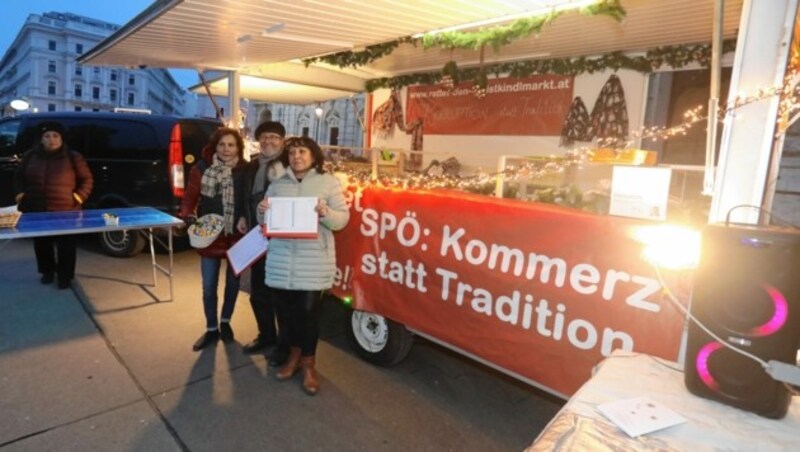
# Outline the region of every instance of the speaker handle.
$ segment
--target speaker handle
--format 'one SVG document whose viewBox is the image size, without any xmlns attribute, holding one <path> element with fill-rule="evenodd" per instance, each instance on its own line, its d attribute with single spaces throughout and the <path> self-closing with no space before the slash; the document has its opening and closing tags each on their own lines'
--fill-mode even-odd
<svg viewBox="0 0 800 452">
<path fill-rule="evenodd" d="M 771 218 L 771 212 L 768 211 L 759 206 L 750 204 L 740 204 L 734 206 L 729 209 L 726 215 L 725 220 L 725 225 L 726 227 L 730 225 L 730 217 L 732 213 L 736 210 L 740 208 L 747 208 L 759 210 L 758 211 L 763 214 L 765 213 Z M 736 224 L 743 224 L 741 223 L 733 223 Z"/>
<path fill-rule="evenodd" d="M 750 204 L 741 204 L 733 206 L 729 209 L 726 215 L 724 224 L 726 227 L 731 224 L 730 217 L 733 211 L 740 208 L 746 208 L 757 209 L 761 214 L 766 214 L 769 221 L 774 220 L 778 224 L 796 229 L 800 229 L 798 226 L 790 222 L 781 219 L 774 215 L 769 211 L 759 206 Z M 753 226 L 753 225 L 742 223 L 732 223 L 736 224 L 748 226 Z"/>
</svg>

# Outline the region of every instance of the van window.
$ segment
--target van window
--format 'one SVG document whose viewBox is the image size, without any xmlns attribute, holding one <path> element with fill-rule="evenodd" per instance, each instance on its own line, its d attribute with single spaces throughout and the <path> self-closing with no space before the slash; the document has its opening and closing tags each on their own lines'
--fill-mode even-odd
<svg viewBox="0 0 800 452">
<path fill-rule="evenodd" d="M 149 125 L 135 121 L 109 120 L 94 120 L 92 130 L 85 152 L 86 158 L 95 159 L 155 160 L 165 158 L 159 150 L 158 141 L 155 132 Z"/>
<path fill-rule="evenodd" d="M 85 155 L 84 151 L 86 146 L 86 138 L 89 126 L 77 121 L 69 119 L 58 120 L 67 130 L 66 142 L 69 149 L 80 152 Z M 19 148 L 24 151 L 33 147 L 40 140 L 39 124 L 48 119 L 42 119 L 41 121 L 31 122 L 27 122 L 25 127 L 18 137 Z"/>
<path fill-rule="evenodd" d="M 17 154 L 16 149 L 16 141 L 21 121 L 17 119 L 18 120 L 11 120 L 0 123 L 0 158 L 10 158 Z"/>
</svg>

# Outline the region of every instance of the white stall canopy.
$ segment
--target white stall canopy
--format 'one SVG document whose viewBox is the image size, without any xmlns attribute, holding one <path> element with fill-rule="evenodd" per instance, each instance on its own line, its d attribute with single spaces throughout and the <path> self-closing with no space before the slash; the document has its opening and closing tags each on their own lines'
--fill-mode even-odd
<svg viewBox="0 0 800 452">
<path fill-rule="evenodd" d="M 306 70 L 300 59 L 347 51 L 359 51 L 366 47 L 429 31 L 490 19 L 510 19 L 521 13 L 559 5 L 586 5 L 586 0 L 417 0 L 413 1 L 379 0 L 305 0 L 289 1 L 267 0 L 159 0 L 79 59 L 84 64 L 227 70 L 246 75 L 309 86 L 309 90 L 322 88 L 350 92 L 363 90 L 367 79 L 425 71 L 438 72 L 451 58 L 462 67 L 479 65 L 479 51 L 468 50 L 423 49 L 421 45 L 402 44 L 389 55 L 357 69 L 342 69 L 321 64 L 313 65 Z M 623 0 L 627 15 L 623 25 L 606 16 L 590 17 L 571 12 L 560 17 L 537 37 L 520 40 L 502 48 L 499 54 L 486 49 L 485 62 L 595 55 L 614 51 L 637 52 L 660 46 L 710 41 L 714 10 L 712 0 Z M 727 0 L 723 20 L 723 38 L 736 37 L 743 0 Z M 276 90 L 265 90 L 262 97 L 253 93 L 249 81 L 242 80 L 243 96 L 259 100 L 289 102 L 288 94 L 278 100 Z M 292 103 L 325 100 L 300 91 Z"/>
</svg>

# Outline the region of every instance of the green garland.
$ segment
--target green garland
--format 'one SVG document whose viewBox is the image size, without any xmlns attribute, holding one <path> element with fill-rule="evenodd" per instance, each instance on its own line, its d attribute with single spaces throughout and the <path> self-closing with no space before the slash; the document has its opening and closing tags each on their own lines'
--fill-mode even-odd
<svg viewBox="0 0 800 452">
<path fill-rule="evenodd" d="M 546 15 L 519 19 L 506 26 L 499 26 L 486 29 L 481 29 L 475 32 L 468 32 L 454 31 L 428 35 L 423 35 L 421 39 L 423 48 L 441 47 L 445 49 L 466 49 L 477 50 L 486 45 L 490 46 L 498 54 L 502 46 L 507 45 L 516 40 L 525 38 L 534 33 L 539 33 L 547 25 L 553 22 L 562 13 L 550 13 Z"/>
<path fill-rule="evenodd" d="M 397 40 L 369 46 L 362 51 L 349 51 L 336 53 L 319 57 L 304 59 L 303 62 L 307 68 L 310 64 L 319 62 L 337 66 L 341 68 L 350 67 L 357 68 L 368 64 L 390 54 L 402 43 L 411 43 L 416 45 L 416 38 L 406 37 Z"/>
<path fill-rule="evenodd" d="M 668 46 L 660 47 L 647 51 L 645 55 L 629 56 L 621 52 L 614 52 L 591 58 L 587 57 L 531 60 L 491 64 L 483 68 L 488 73 L 493 73 L 496 78 L 503 74 L 508 74 L 508 77 L 528 77 L 534 74 L 547 74 L 576 75 L 611 70 L 628 69 L 644 73 L 648 73 L 663 67 L 681 68 L 696 62 L 703 67 L 709 67 L 711 60 L 711 46 L 707 44 L 692 44 L 688 45 Z M 372 79 L 366 82 L 366 89 L 370 92 L 383 88 L 398 89 L 406 86 L 420 84 L 435 84 L 441 82 L 442 72 L 426 72 L 387 78 Z M 451 65 L 447 73 L 455 80 L 475 80 L 482 68 L 458 69 Z M 723 43 L 722 53 L 734 52 L 736 44 L 735 40 L 728 40 Z"/>
<path fill-rule="evenodd" d="M 476 50 L 487 45 L 491 46 L 495 52 L 499 52 L 500 48 L 516 40 L 522 39 L 539 32 L 564 12 L 556 12 L 538 16 L 519 19 L 508 25 L 485 28 L 470 32 L 456 31 L 429 35 L 425 35 L 421 38 L 405 37 L 397 40 L 369 46 L 362 51 L 348 51 L 302 60 L 306 66 L 319 62 L 337 66 L 341 68 L 350 67 L 356 68 L 373 62 L 390 54 L 402 43 L 410 43 L 416 46 L 420 41 L 425 49 L 437 46 L 447 49 L 471 49 Z M 620 0 L 606 0 L 578 10 L 580 14 L 592 16 L 599 15 L 607 15 L 619 21 L 624 19 L 626 12 L 620 4 Z"/>
<path fill-rule="evenodd" d="M 540 33 L 545 26 L 550 24 L 565 12 L 549 12 L 543 15 L 518 19 L 508 25 L 485 28 L 470 32 L 455 31 L 422 36 L 422 44 L 425 49 L 437 46 L 447 49 L 467 49 L 477 50 L 488 45 L 498 54 L 502 46 L 507 45 L 517 40 L 526 38 L 535 33 Z M 619 0 L 607 0 L 579 9 L 580 14 L 589 16 L 606 15 L 618 21 L 622 21 L 627 15 Z"/>
</svg>

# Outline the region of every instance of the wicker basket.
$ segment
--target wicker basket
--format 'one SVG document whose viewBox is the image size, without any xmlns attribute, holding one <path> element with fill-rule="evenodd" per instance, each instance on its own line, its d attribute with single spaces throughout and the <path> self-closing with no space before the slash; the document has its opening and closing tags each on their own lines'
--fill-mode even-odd
<svg viewBox="0 0 800 452">
<path fill-rule="evenodd" d="M 201 249 L 207 247 L 213 243 L 222 231 L 224 226 L 224 217 L 214 214 L 208 214 L 198 218 L 196 223 L 189 227 L 187 233 L 192 247 Z"/>
<path fill-rule="evenodd" d="M 13 206 L 0 209 L 0 228 L 11 228 L 15 227 L 20 218 L 22 214 L 17 210 L 16 206 Z"/>
</svg>

